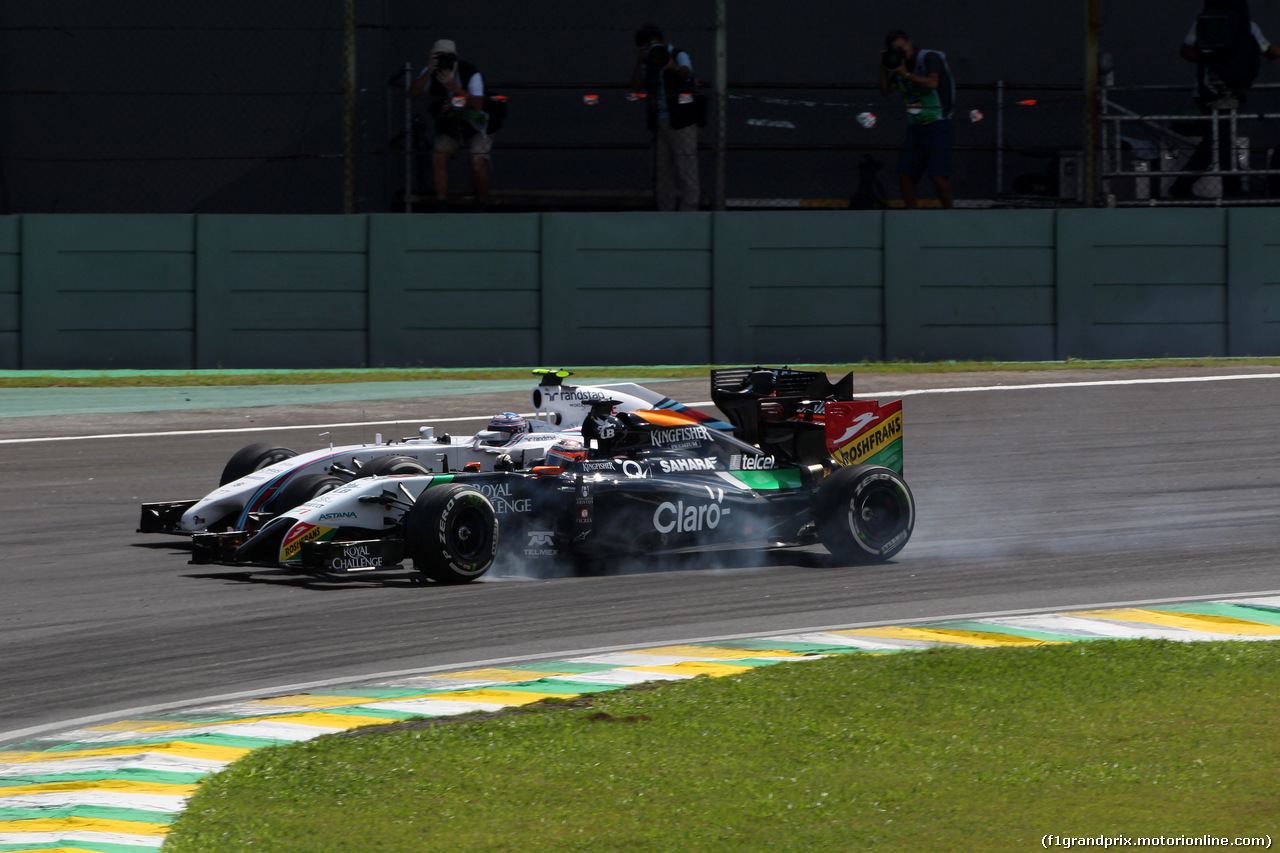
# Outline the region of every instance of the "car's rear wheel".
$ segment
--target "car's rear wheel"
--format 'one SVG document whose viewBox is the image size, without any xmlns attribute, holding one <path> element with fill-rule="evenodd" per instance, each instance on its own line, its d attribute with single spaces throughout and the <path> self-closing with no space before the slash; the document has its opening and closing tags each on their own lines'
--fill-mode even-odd
<svg viewBox="0 0 1280 853">
<path fill-rule="evenodd" d="M 284 484 L 266 504 L 267 512 L 278 515 L 285 513 L 298 506 L 343 485 L 345 481 L 337 477 L 320 473 L 295 476 Z"/>
<path fill-rule="evenodd" d="M 294 450 L 264 442 L 249 445 L 236 452 L 225 465 L 220 478 L 219 485 L 225 485 L 272 464 L 299 455 Z"/>
<path fill-rule="evenodd" d="M 491 566 L 496 555 L 499 531 L 496 512 L 488 499 L 476 489 L 463 484 L 450 484 L 427 489 L 418 499 L 407 515 L 405 526 L 405 552 L 413 561 L 415 568 L 431 579 L 444 584 L 468 583 L 482 576 Z"/>
<path fill-rule="evenodd" d="M 401 455 L 388 455 L 374 458 L 364 465 L 360 470 L 360 477 L 366 477 L 400 475 L 424 475 L 430 473 L 424 465 L 412 457 Z"/>
<path fill-rule="evenodd" d="M 837 470 L 820 483 L 813 496 L 813 507 L 820 541 L 834 557 L 850 563 L 884 562 L 896 555 L 906 544 L 913 530 L 915 517 L 914 497 L 904 479 L 893 470 L 882 466 L 861 465 Z"/>
</svg>

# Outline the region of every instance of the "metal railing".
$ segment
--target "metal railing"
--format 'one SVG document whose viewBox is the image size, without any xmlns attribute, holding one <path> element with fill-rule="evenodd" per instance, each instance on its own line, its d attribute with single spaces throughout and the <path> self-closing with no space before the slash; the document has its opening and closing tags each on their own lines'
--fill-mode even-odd
<svg viewBox="0 0 1280 853">
<path fill-rule="evenodd" d="M 703 188 L 707 208 L 741 207 L 744 200 L 727 198 L 726 182 L 732 185 L 734 178 L 724 163 L 729 154 L 771 153 L 819 156 L 835 153 L 878 153 L 896 155 L 905 125 L 897 126 L 903 109 L 896 96 L 883 96 L 877 87 L 863 83 L 801 82 L 744 82 L 731 85 L 726 98 L 739 113 L 751 103 L 779 109 L 841 109 L 848 118 L 837 138 L 809 135 L 805 141 L 781 142 L 745 141 L 739 132 L 712 118 L 699 148 L 713 159 L 713 184 Z M 996 82 L 985 84 L 963 84 L 955 119 L 959 123 L 984 122 L 991 129 L 981 135 L 989 141 L 955 145 L 956 152 L 991 154 L 991 180 L 996 201 L 1007 197 L 1008 156 L 1022 152 L 1060 158 L 1059 146 L 1018 138 L 1010 132 L 1010 115 L 1038 104 L 1041 110 L 1078 111 L 1084 100 L 1080 88 L 1074 84 Z M 398 139 L 391 152 L 403 162 L 402 188 L 389 207 L 411 213 L 417 205 L 430 201 L 429 172 L 430 135 L 406 92 L 418 69 L 407 62 L 389 87 L 388 114 L 398 113 Z M 516 198 L 561 206 L 576 196 L 630 208 L 642 207 L 653 198 L 650 190 L 614 187 L 520 190 L 494 186 L 490 199 L 499 202 Z M 501 149 L 530 152 L 645 151 L 651 147 L 649 141 L 590 140 L 532 141 L 506 136 Z M 600 98 L 630 94 L 630 85 L 616 82 L 525 82 L 499 81 L 489 85 L 516 98 L 546 92 L 600 92 Z M 1077 187 L 1042 195 L 1043 204 L 1078 204 L 1083 195 Z M 879 114 L 877 131 L 859 136 L 855 116 L 862 110 Z M 795 201 L 800 199 L 752 199 L 770 208 L 789 205 L 765 203 Z M 804 199 L 821 208 L 841 199 Z M 1079 151 L 1073 153 L 1073 166 L 1079 164 Z M 1074 118 L 1064 123 L 1079 126 Z"/>
<path fill-rule="evenodd" d="M 1272 168 L 1276 148 L 1253 146 L 1251 137 L 1240 135 L 1240 122 L 1280 119 L 1280 113 L 1243 111 L 1233 98 L 1214 102 L 1209 113 L 1193 114 L 1133 110 L 1117 102 L 1115 92 L 1143 94 L 1179 92 L 1193 93 L 1194 86 L 1152 85 L 1118 87 L 1109 85 L 1100 88 L 1099 122 L 1102 201 L 1109 207 L 1168 206 L 1251 206 L 1280 204 L 1280 198 L 1271 190 L 1279 184 L 1280 168 Z M 1186 169 L 1186 162 L 1207 134 L 1209 158 L 1207 169 Z M 1178 178 L 1195 178 L 1192 191 L 1173 198 L 1169 193 Z M 1257 84 L 1252 90 L 1280 90 L 1280 84 Z M 1250 181 L 1260 177 L 1263 190 L 1259 193 Z M 1257 167 L 1253 161 L 1260 153 L 1266 165 Z M 1142 137 L 1127 136 L 1127 131 L 1146 134 Z M 1140 152 L 1133 142 L 1147 143 Z M 1204 134 L 1195 133 L 1203 125 Z"/>
</svg>

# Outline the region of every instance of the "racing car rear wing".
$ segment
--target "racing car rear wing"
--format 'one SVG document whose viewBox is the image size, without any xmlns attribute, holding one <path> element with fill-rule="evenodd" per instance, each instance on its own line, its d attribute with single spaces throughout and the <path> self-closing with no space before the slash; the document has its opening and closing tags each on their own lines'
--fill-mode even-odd
<svg viewBox="0 0 1280 853">
<path fill-rule="evenodd" d="M 853 377 L 851 372 L 833 383 L 823 372 L 795 370 L 789 368 L 756 366 L 715 369 L 711 371 L 712 400 L 735 428 L 738 437 L 769 452 L 803 464 L 817 463 L 828 457 L 823 421 L 823 410 L 828 401 L 851 400 L 853 395 Z"/>
<path fill-rule="evenodd" d="M 835 399 L 840 400 L 853 399 L 853 376 L 851 372 L 833 383 L 824 372 L 795 370 L 790 368 L 769 368 L 756 366 L 715 369 L 711 370 L 711 383 L 713 399 L 719 404 L 717 394 L 739 395 L 744 392 L 757 397 L 769 396 L 796 397 L 813 400 Z"/>
<path fill-rule="evenodd" d="M 903 471 L 903 427 L 902 404 L 900 400 L 884 404 L 869 400 L 833 401 L 825 404 L 825 433 L 827 453 L 840 466 L 867 464 L 883 465 L 894 470 L 901 475 Z"/>
</svg>

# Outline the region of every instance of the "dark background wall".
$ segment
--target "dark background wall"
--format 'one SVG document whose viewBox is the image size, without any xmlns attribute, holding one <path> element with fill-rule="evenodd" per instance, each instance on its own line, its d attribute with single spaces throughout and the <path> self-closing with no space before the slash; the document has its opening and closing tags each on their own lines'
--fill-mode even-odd
<svg viewBox="0 0 1280 853">
<path fill-rule="evenodd" d="M 0 6 L 0 212 L 330 213 L 342 211 L 343 0 L 222 0 L 214 5 L 131 0 L 105 4 L 83 0 L 46 0 Z M 958 198 L 990 198 L 995 191 L 995 95 L 988 87 L 998 79 L 1028 88 L 1009 99 L 1038 98 L 1037 106 L 1008 108 L 1006 177 L 1043 168 L 1053 151 L 1081 148 L 1085 0 L 1013 4 L 1003 0 L 942 0 L 914 7 L 866 2 L 728 0 L 730 119 L 727 193 L 732 197 L 847 198 L 855 185 L 857 157 L 871 151 L 889 166 L 903 127 L 901 106 L 872 90 L 883 32 L 897 26 L 910 29 L 918 45 L 945 49 L 962 88 L 959 115 L 980 108 L 983 122 L 961 121 L 955 182 Z M 582 1 L 473 0 L 463 3 L 358 0 L 358 211 L 394 210 L 404 184 L 403 158 L 390 143 L 403 127 L 401 92 L 388 83 L 408 62 L 421 66 L 435 37 L 450 37 L 511 100 L 511 114 L 493 155 L 495 189 L 645 190 L 651 181 L 641 107 L 624 99 L 633 55 L 631 34 L 641 22 L 654 21 L 693 56 L 696 76 L 713 81 L 714 7 L 712 0 Z M 1101 0 L 1101 49 L 1115 54 L 1119 84 L 1189 83 L 1192 68 L 1177 58 L 1177 46 L 1201 4 L 1197 1 Z M 1280 7 L 1254 0 L 1254 17 L 1273 38 L 1280 38 Z M 1186 95 L 1144 96 L 1144 106 L 1185 107 Z M 863 109 L 875 112 L 881 121 L 866 131 L 853 118 Z M 1275 110 L 1276 92 L 1260 93 L 1255 106 Z M 1280 67 L 1266 65 L 1260 83 L 1280 80 Z M 711 190 L 711 160 L 703 155 L 704 194 Z M 752 125 L 750 120 L 789 121 L 794 129 Z M 594 108 L 581 102 L 589 92 L 601 96 Z"/>
</svg>

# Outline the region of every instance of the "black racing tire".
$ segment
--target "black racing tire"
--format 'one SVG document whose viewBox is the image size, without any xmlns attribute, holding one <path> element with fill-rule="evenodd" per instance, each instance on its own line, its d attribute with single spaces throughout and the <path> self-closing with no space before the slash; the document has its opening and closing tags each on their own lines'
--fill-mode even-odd
<svg viewBox="0 0 1280 853">
<path fill-rule="evenodd" d="M 219 485 L 225 485 L 272 464 L 299 455 L 294 450 L 264 442 L 251 444 L 236 452 L 225 465 L 220 478 Z"/>
<path fill-rule="evenodd" d="M 405 523 L 405 554 L 413 560 L 414 568 L 439 584 L 459 584 L 472 582 L 489 571 L 497 552 L 499 532 L 496 511 L 488 499 L 476 489 L 464 484 L 450 484 L 426 489 L 407 515 Z"/>
<path fill-rule="evenodd" d="M 882 466 L 860 465 L 836 470 L 819 484 L 813 496 L 813 509 L 820 541 L 834 557 L 850 564 L 878 563 L 890 560 L 905 546 L 913 530 L 915 518 L 914 498 L 905 480 L 893 470 Z"/>
<path fill-rule="evenodd" d="M 367 477 L 397 475 L 424 475 L 430 473 L 424 465 L 412 457 L 401 455 L 388 455 L 373 458 L 360 469 L 359 477 Z"/>
<path fill-rule="evenodd" d="M 266 511 L 274 515 L 279 515 L 345 484 L 345 480 L 331 475 L 317 473 L 298 475 L 285 482 L 270 499 L 265 506 Z"/>
</svg>

